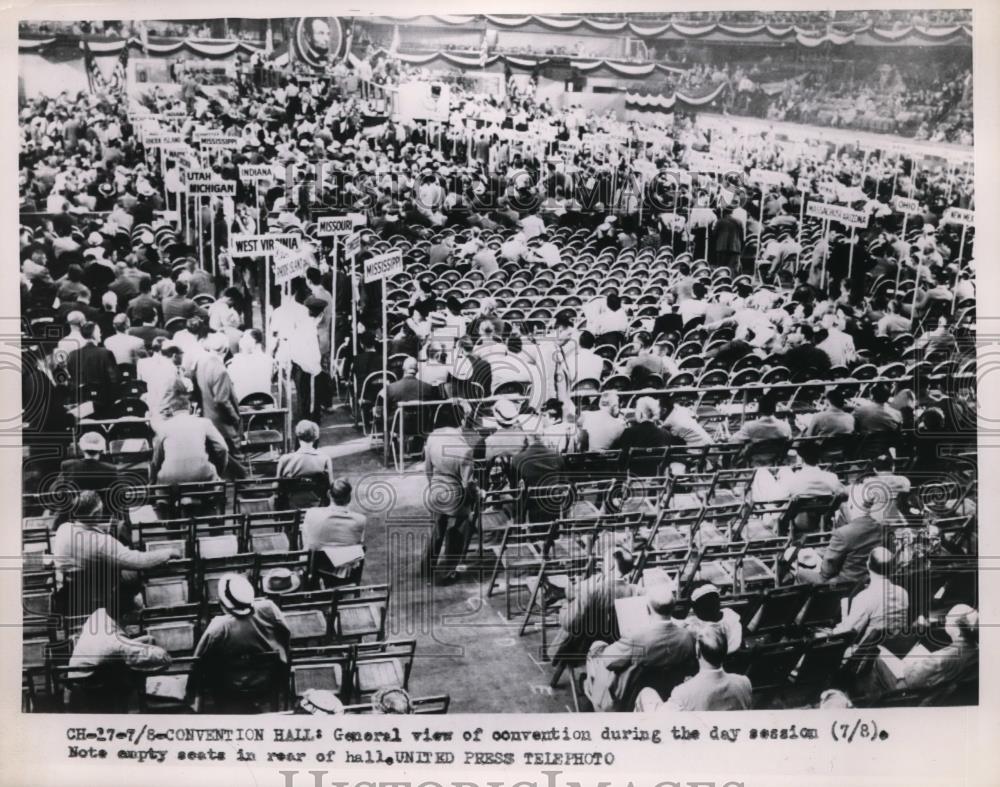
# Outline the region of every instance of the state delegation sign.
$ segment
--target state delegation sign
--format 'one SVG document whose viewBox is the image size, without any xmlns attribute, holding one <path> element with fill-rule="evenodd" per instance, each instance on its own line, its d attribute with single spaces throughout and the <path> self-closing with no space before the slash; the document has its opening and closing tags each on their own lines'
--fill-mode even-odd
<svg viewBox="0 0 1000 787">
<path fill-rule="evenodd" d="M 239 177 L 241 181 L 248 182 L 254 182 L 264 180 L 273 180 L 273 173 L 270 165 L 241 164 L 239 167 Z"/>
<path fill-rule="evenodd" d="M 284 284 L 300 276 L 304 276 L 310 264 L 309 257 L 299 251 L 293 250 L 279 244 L 274 249 L 272 270 L 275 283 Z"/>
<path fill-rule="evenodd" d="M 868 215 L 861 211 L 855 210 L 849 207 L 820 202 L 809 202 L 806 211 L 810 217 L 833 220 L 850 227 L 865 228 L 868 224 Z"/>
<path fill-rule="evenodd" d="M 188 194 L 192 196 L 235 196 L 236 192 L 236 185 L 235 181 L 229 181 L 221 180 L 201 183 L 194 183 L 188 182 L 186 185 Z"/>
<path fill-rule="evenodd" d="M 211 148 L 222 149 L 235 149 L 239 146 L 240 138 L 231 136 L 220 136 L 207 136 L 201 137 L 196 140 L 197 144 L 203 149 Z"/>
<path fill-rule="evenodd" d="M 347 216 L 329 216 L 317 218 L 316 234 L 320 237 L 330 237 L 346 235 L 350 234 L 353 229 L 353 222 L 351 218 Z"/>
<path fill-rule="evenodd" d="M 403 269 L 402 252 L 398 249 L 372 257 L 364 262 L 364 283 L 371 283 L 401 273 Z"/>
<path fill-rule="evenodd" d="M 265 234 L 261 235 L 231 235 L 229 250 L 231 256 L 236 257 L 272 256 L 281 252 L 278 250 L 291 251 L 299 251 L 302 243 L 300 236 L 293 234 Z"/>
<path fill-rule="evenodd" d="M 947 223 L 953 223 L 967 225 L 974 225 L 975 221 L 975 213 L 971 210 L 956 208 L 947 208 L 943 215 L 943 220 Z"/>
</svg>

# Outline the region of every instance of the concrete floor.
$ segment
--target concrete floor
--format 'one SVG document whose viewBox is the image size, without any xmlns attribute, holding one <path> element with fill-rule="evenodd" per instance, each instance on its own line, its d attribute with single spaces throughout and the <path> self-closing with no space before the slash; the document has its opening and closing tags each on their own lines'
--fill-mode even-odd
<svg viewBox="0 0 1000 787">
<path fill-rule="evenodd" d="M 563 712 L 573 709 L 567 674 L 555 690 L 548 687 L 553 668 L 540 659 L 541 637 L 536 629 L 519 638 L 520 616 L 509 622 L 504 617 L 504 595 L 501 588 L 487 600 L 488 569 L 483 575 L 471 563 L 458 583 L 444 587 L 428 585 L 419 574 L 419 557 L 430 534 L 430 517 L 422 499 L 427 482 L 422 464 L 411 466 L 401 475 L 382 467 L 381 457 L 353 427 L 347 413 L 338 412 L 324 419 L 320 448 L 334 459 L 334 469 L 354 485 L 354 510 L 367 512 L 365 583 L 389 583 L 392 593 L 387 626 L 387 638 L 415 638 L 418 645 L 409 689 L 414 696 L 449 693 L 452 712 Z"/>
</svg>

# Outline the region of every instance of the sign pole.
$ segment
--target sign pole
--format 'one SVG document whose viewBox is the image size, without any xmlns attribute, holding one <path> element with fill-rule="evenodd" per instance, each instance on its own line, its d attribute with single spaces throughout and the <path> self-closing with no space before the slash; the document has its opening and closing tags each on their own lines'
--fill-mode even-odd
<svg viewBox="0 0 1000 787">
<path fill-rule="evenodd" d="M 359 293 L 356 265 L 356 256 L 351 256 L 351 303 L 352 337 L 352 378 L 351 382 L 354 392 L 354 422 L 357 426 L 359 415 L 359 390 L 357 373 L 358 337 L 357 305 Z"/>
<path fill-rule="evenodd" d="M 823 226 L 824 250 L 822 259 L 821 276 L 820 283 L 821 289 L 825 291 L 827 287 L 826 274 L 827 261 L 829 253 L 829 243 L 830 219 L 823 219 Z"/>
<path fill-rule="evenodd" d="M 215 236 L 215 210 L 213 206 L 214 197 L 209 197 L 208 202 L 209 209 L 210 237 L 210 260 L 212 268 L 212 273 L 213 277 L 217 277 L 217 266 Z"/>
<path fill-rule="evenodd" d="M 761 192 L 758 230 L 756 244 L 756 251 L 754 269 L 754 279 L 762 282 L 760 275 L 760 267 L 759 263 L 762 255 L 761 242 L 763 226 L 765 193 L 766 186 L 762 185 Z"/>
<path fill-rule="evenodd" d="M 851 229 L 849 255 L 849 261 L 848 280 L 852 279 L 853 275 L 853 262 L 856 233 L 856 228 L 852 225 Z"/>
<path fill-rule="evenodd" d="M 953 290 L 957 290 L 962 270 L 965 243 L 966 239 L 967 224 L 963 222 L 960 239 L 960 243 Z M 951 312 L 953 316 L 957 308 L 957 295 L 953 292 Z"/>
<path fill-rule="evenodd" d="M 331 312 L 330 335 L 330 355 L 329 364 L 331 379 L 331 383 L 335 374 L 335 366 L 337 349 L 336 338 L 336 312 L 337 290 L 337 251 L 338 241 L 337 236 L 333 236 L 333 242 L 331 268 L 331 301 L 330 308 Z"/>
<path fill-rule="evenodd" d="M 202 209 L 203 199 L 199 193 L 196 205 L 196 216 L 197 236 L 199 267 L 205 269 L 204 259 L 203 228 L 203 220 Z"/>
<path fill-rule="evenodd" d="M 897 260 L 897 272 L 895 290 L 895 294 L 898 298 L 898 293 L 901 281 L 902 268 L 903 264 L 903 260 Z M 904 211 L 903 218 L 902 229 L 901 234 L 902 240 L 905 244 L 908 217 L 909 213 Z"/>
<path fill-rule="evenodd" d="M 381 284 L 382 336 L 382 360 L 383 372 L 382 397 L 384 429 L 383 434 L 383 464 L 387 467 L 389 463 L 389 435 L 388 396 L 387 392 L 388 382 L 387 372 L 388 348 L 387 309 L 387 298 L 386 277 L 382 276 Z"/>
<path fill-rule="evenodd" d="M 671 252 L 673 255 L 676 219 L 679 214 L 679 177 L 675 182 L 675 188 L 673 210 L 673 216 L 671 220 Z"/>
<path fill-rule="evenodd" d="M 804 226 L 805 206 L 807 196 L 804 187 L 800 192 L 800 210 L 797 242 L 798 248 L 796 263 L 796 274 L 801 267 L 802 242 Z"/>
</svg>

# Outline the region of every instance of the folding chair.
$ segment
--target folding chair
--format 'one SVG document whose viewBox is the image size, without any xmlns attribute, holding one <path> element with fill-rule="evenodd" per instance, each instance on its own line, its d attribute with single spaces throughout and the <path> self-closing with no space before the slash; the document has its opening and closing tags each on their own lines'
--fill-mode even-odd
<svg viewBox="0 0 1000 787">
<path fill-rule="evenodd" d="M 198 584 L 201 594 L 200 598 L 207 605 L 215 604 L 218 600 L 218 583 L 223 576 L 230 573 L 242 574 L 256 587 L 258 572 L 258 555 L 254 553 L 242 553 L 229 556 L 214 558 L 201 558 L 199 562 L 199 570 Z"/>
<path fill-rule="evenodd" d="M 176 560 L 176 559 L 156 567 L 143 569 L 140 573 L 144 609 L 148 611 L 159 608 L 168 609 L 195 602 L 199 597 L 196 582 L 196 565 L 193 559 Z"/>
<path fill-rule="evenodd" d="M 342 640 L 351 640 L 364 641 L 364 637 L 373 637 L 377 640 L 384 639 L 391 591 L 387 584 L 337 588 L 333 604 L 333 627 L 335 636 Z"/>
<path fill-rule="evenodd" d="M 308 690 L 320 690 L 333 691 L 343 703 L 351 700 L 354 681 L 355 649 L 354 645 L 328 645 L 320 647 L 296 647 L 293 642 L 292 661 L 289 672 L 289 691 L 292 696 L 300 697 Z"/>
<path fill-rule="evenodd" d="M 811 592 L 811 585 L 796 585 L 795 586 L 776 588 L 767 591 L 764 596 L 760 607 L 746 628 L 749 634 L 761 634 L 782 631 L 794 623 L 807 600 Z"/>
<path fill-rule="evenodd" d="M 243 541 L 249 551 L 262 554 L 269 553 L 286 553 L 301 548 L 301 523 L 303 515 L 301 510 L 291 510 L 287 511 L 265 511 L 246 514 L 244 518 L 244 530 Z"/>
<path fill-rule="evenodd" d="M 377 691 L 386 688 L 399 688 L 408 689 L 409 680 L 416 648 L 416 640 L 396 640 L 384 642 L 364 643 L 355 646 L 354 695 L 358 700 L 364 701 Z"/>
<path fill-rule="evenodd" d="M 233 511 L 237 513 L 266 511 L 274 510 L 276 503 L 279 493 L 279 479 L 275 477 L 257 477 L 253 478 L 238 479 L 233 482 Z"/>
<path fill-rule="evenodd" d="M 202 606 L 196 603 L 144 609 L 140 613 L 139 628 L 142 633 L 150 636 L 153 643 L 167 651 L 173 657 L 179 655 L 191 655 L 198 643 L 201 632 L 201 620 Z"/>
</svg>

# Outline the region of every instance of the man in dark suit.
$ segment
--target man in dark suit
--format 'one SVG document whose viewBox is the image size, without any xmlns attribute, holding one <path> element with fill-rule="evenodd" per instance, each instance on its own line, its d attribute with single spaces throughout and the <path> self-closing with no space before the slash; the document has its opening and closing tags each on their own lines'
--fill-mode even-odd
<svg viewBox="0 0 1000 787">
<path fill-rule="evenodd" d="M 425 401 L 432 401 L 440 397 L 435 388 L 417 378 L 418 363 L 416 359 L 410 356 L 403 361 L 401 379 L 390 383 L 387 387 L 388 417 L 391 425 L 396 408 L 400 402 Z M 418 412 L 425 408 L 416 408 Z M 426 430 L 430 431 L 429 423 Z M 413 410 L 403 412 L 413 412 Z"/>
<path fill-rule="evenodd" d="M 449 374 L 448 380 L 454 387 L 453 395 L 469 399 L 476 399 L 482 397 L 489 397 L 492 393 L 492 369 L 489 363 L 475 354 L 475 346 L 471 338 L 463 337 L 459 342 L 459 349 L 463 356 L 457 367 L 463 371 L 461 377 Z"/>
<path fill-rule="evenodd" d="M 114 465 L 101 461 L 101 457 L 106 449 L 106 440 L 96 432 L 86 432 L 80 438 L 78 444 L 81 453 L 80 457 L 63 460 L 60 465 L 59 486 L 80 490 L 105 491 L 117 481 L 118 471 Z"/>
<path fill-rule="evenodd" d="M 740 256 L 743 248 L 743 228 L 739 221 L 732 217 L 732 209 L 725 209 L 721 218 L 717 220 L 712 230 L 712 248 L 715 254 L 715 262 L 720 266 L 724 265 L 729 268 L 735 278 L 739 273 Z"/>
<path fill-rule="evenodd" d="M 529 432 L 527 445 L 511 460 L 512 475 L 515 481 L 523 482 L 529 493 L 527 503 L 527 513 L 529 520 L 535 522 L 550 521 L 558 518 L 564 501 L 559 497 L 544 492 L 545 488 L 557 486 L 563 483 L 565 463 L 562 455 L 546 445 L 542 432 L 536 431 Z"/>
<path fill-rule="evenodd" d="M 722 665 L 727 652 L 726 635 L 721 629 L 709 626 L 701 629 L 697 634 L 696 649 L 700 669 L 696 675 L 674 688 L 666 703 L 662 703 L 651 688 L 643 689 L 639 698 L 640 710 L 645 711 L 660 709 L 671 711 L 745 710 L 750 708 L 752 693 L 751 681 L 745 676 L 726 672 Z"/>
<path fill-rule="evenodd" d="M 157 337 L 170 338 L 170 334 L 161 328 L 157 327 L 158 316 L 156 310 L 151 307 L 143 306 L 135 311 L 135 320 L 140 322 L 140 324 L 129 329 L 127 334 L 141 338 L 145 344 L 147 351 L 151 349 L 153 340 Z"/>
<path fill-rule="evenodd" d="M 635 422 L 626 428 L 618 439 L 612 443 L 611 449 L 622 449 L 664 447 L 679 441 L 675 440 L 670 433 L 659 425 L 660 411 L 659 403 L 651 397 L 640 397 L 635 404 Z"/>
<path fill-rule="evenodd" d="M 80 335 L 84 342 L 82 346 L 70 352 L 67 358 L 67 368 L 71 390 L 75 390 L 82 385 L 95 388 L 99 393 L 94 401 L 95 413 L 97 417 L 117 398 L 117 389 L 119 381 L 118 369 L 114 354 L 109 350 L 98 345 L 100 334 L 95 323 L 87 322 L 80 327 Z"/>
<path fill-rule="evenodd" d="M 824 582 L 841 582 L 858 584 L 868 576 L 867 560 L 874 548 L 884 544 L 883 525 L 866 513 L 855 518 L 833 531 L 831 539 L 823 554 L 823 560 L 820 570 L 820 580 Z M 873 501 L 862 501 L 870 507 Z"/>
<path fill-rule="evenodd" d="M 164 327 L 173 319 L 180 318 L 186 321 L 192 317 L 201 317 L 207 324 L 208 320 L 207 312 L 196 304 L 188 295 L 188 287 L 186 283 L 178 280 L 175 284 L 175 295 L 163 299 L 162 308 Z"/>
<path fill-rule="evenodd" d="M 695 674 L 698 668 L 694 638 L 690 632 L 673 619 L 674 592 L 672 583 L 656 583 L 648 589 L 646 599 L 649 615 L 649 621 L 633 633 L 624 635 L 614 643 L 594 642 L 588 654 L 585 690 L 596 711 L 633 711 L 639 692 L 644 688 L 652 688 L 662 697 L 667 696 L 687 677 Z"/>
<path fill-rule="evenodd" d="M 814 344 L 814 332 L 811 325 L 803 323 L 796 326 L 788 335 L 788 348 L 780 357 L 780 364 L 788 368 L 793 381 L 798 381 L 812 379 L 827 379 L 832 366 L 831 360 L 828 354 Z"/>
<path fill-rule="evenodd" d="M 411 356 L 404 360 L 402 366 L 402 378 L 389 384 L 387 390 L 388 400 L 391 413 L 399 402 L 409 401 L 432 400 L 436 394 L 435 388 L 417 378 L 418 364 L 417 360 Z"/>
<path fill-rule="evenodd" d="M 139 321 L 141 315 L 145 314 L 150 309 L 156 317 L 157 322 L 161 311 L 161 303 L 151 294 L 152 284 L 152 278 L 139 279 L 139 294 L 129 301 L 126 311 L 126 315 L 133 321 Z"/>
</svg>

